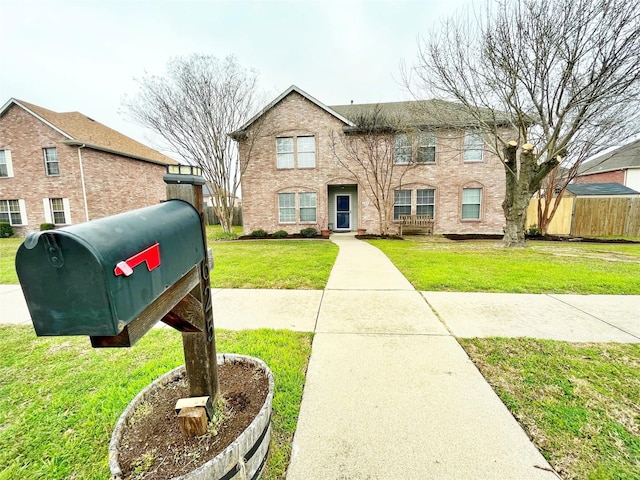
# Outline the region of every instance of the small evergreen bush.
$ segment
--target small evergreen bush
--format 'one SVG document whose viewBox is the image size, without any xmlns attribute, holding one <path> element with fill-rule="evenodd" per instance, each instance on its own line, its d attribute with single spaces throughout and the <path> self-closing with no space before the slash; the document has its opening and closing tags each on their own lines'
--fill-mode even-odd
<svg viewBox="0 0 640 480">
<path fill-rule="evenodd" d="M 51 230 L 55 229 L 55 225 L 52 223 L 43 223 L 41 224 L 40 225 L 40 231 Z"/>
<path fill-rule="evenodd" d="M 284 238 L 288 237 L 288 232 L 287 232 L 283 230 L 278 230 L 271 235 L 272 238 Z"/>
<path fill-rule="evenodd" d="M 251 237 L 256 238 L 266 238 L 268 235 L 266 231 L 262 229 L 259 229 L 252 231 L 250 234 Z"/>
<path fill-rule="evenodd" d="M 533 237 L 541 236 L 541 232 L 538 227 L 537 224 L 532 224 L 526 232 L 527 235 Z"/>
<path fill-rule="evenodd" d="M 317 236 L 318 233 L 316 229 L 312 227 L 307 227 L 309 228 L 305 228 L 300 231 L 301 236 L 302 236 L 306 238 L 311 238 Z"/>
<path fill-rule="evenodd" d="M 13 236 L 13 229 L 11 225 L 7 222 L 0 222 L 0 238 L 8 238 Z"/>
</svg>

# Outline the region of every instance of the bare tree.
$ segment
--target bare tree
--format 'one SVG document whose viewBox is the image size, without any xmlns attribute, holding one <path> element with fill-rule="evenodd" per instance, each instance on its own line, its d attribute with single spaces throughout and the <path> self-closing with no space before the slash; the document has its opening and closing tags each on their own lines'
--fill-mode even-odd
<svg viewBox="0 0 640 480">
<path fill-rule="evenodd" d="M 235 199 L 239 191 L 241 177 L 246 166 L 239 163 L 236 143 L 227 135 L 242 125 L 255 110 L 257 73 L 241 67 L 233 55 L 220 60 L 213 56 L 192 55 L 172 59 L 168 64 L 166 77 L 148 76 L 139 80 L 140 89 L 134 99 L 125 99 L 124 105 L 133 119 L 157 133 L 167 142 L 171 150 L 191 164 L 201 167 L 213 190 L 213 208 L 225 232 L 231 232 Z"/>
<path fill-rule="evenodd" d="M 447 20 L 439 33 L 434 32 L 421 42 L 416 66 L 409 72 L 404 72 L 405 83 L 419 95 L 428 94 L 455 100 L 461 104 L 487 142 L 488 147 L 503 161 L 506 177 L 506 188 L 503 206 L 506 222 L 503 243 L 508 246 L 524 245 L 526 210 L 533 194 L 538 191 L 547 175 L 560 165 L 567 169 L 577 169 L 576 165 L 606 148 L 618 144 L 638 130 L 640 88 L 640 0 L 514 0 L 494 2 L 479 14 L 470 13 Z"/>
<path fill-rule="evenodd" d="M 378 212 L 379 229 L 382 235 L 387 235 L 392 218 L 394 198 L 394 187 L 401 184 L 403 175 L 417 164 L 416 156 L 411 154 L 401 163 L 395 157 L 397 135 L 401 135 L 404 140 L 403 147 L 411 153 L 415 150 L 411 148 L 414 137 L 403 125 L 400 117 L 385 113 L 379 104 L 361 111 L 350 117 L 355 127 L 344 127 L 342 132 L 331 132 L 329 142 L 332 153 L 337 162 L 348 171 L 351 176 L 362 188 Z"/>
</svg>

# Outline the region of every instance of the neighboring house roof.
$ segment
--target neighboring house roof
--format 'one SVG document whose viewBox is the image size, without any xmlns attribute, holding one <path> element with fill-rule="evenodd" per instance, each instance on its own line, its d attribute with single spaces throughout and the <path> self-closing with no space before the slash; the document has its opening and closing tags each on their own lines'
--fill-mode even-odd
<svg viewBox="0 0 640 480">
<path fill-rule="evenodd" d="M 577 196 L 588 196 L 605 195 L 609 196 L 614 195 L 636 195 L 640 193 L 630 188 L 618 183 L 586 183 L 584 184 L 570 184 L 566 187 L 568 191 Z"/>
<path fill-rule="evenodd" d="M 4 115 L 11 106 L 15 105 L 20 107 L 69 139 L 62 142 L 68 145 L 79 146 L 84 145 L 89 148 L 116 154 L 152 163 L 167 165 L 180 163 L 155 150 L 132 139 L 78 112 L 67 112 L 61 113 L 52 111 L 36 105 L 12 98 L 0 110 L 0 116 Z"/>
<path fill-rule="evenodd" d="M 601 155 L 583 164 L 578 171 L 578 175 L 588 175 L 632 168 L 640 168 L 640 140 L 636 140 L 617 149 Z"/>
<path fill-rule="evenodd" d="M 328 113 L 346 124 L 350 126 L 354 126 L 351 121 L 305 92 L 301 89 L 294 85 L 292 85 L 275 99 L 266 106 L 250 119 L 241 127 L 237 130 L 229 134 L 230 138 L 238 139 L 242 138 L 244 131 L 250 126 L 259 118 L 276 105 L 286 97 L 293 92 L 296 92 Z"/>
</svg>

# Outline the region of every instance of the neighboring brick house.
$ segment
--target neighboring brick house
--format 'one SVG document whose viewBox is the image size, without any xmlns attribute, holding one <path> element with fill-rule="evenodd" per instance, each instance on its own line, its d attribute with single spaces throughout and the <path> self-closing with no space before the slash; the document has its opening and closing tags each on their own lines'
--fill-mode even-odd
<svg viewBox="0 0 640 480">
<path fill-rule="evenodd" d="M 293 85 L 231 136 L 238 141 L 241 162 L 245 170 L 242 177 L 243 219 L 245 234 L 257 229 L 273 232 L 281 229 L 295 234 L 305 227 L 328 228 L 338 232 L 364 228 L 369 233 L 380 233 L 378 214 L 363 186 L 357 184 L 346 168 L 336 160 L 336 155 L 344 155 L 344 149 L 330 147 L 330 137 L 356 126 L 352 120 L 361 112 L 376 105 L 349 105 L 328 107 Z M 482 139 L 472 130 L 473 123 L 457 117 L 456 127 L 435 125 L 424 118 L 433 105 L 446 109 L 456 104 L 432 101 L 428 102 L 399 102 L 377 105 L 392 113 L 415 112 L 404 116 L 405 122 L 424 131 L 419 144 L 408 144 L 401 133 L 396 136 L 394 173 L 398 178 L 403 168 L 407 170 L 401 180 L 394 180 L 393 215 L 424 213 L 434 216 L 434 233 L 481 234 L 502 234 L 505 221 L 501 204 L 504 198 L 505 186 L 504 168 L 499 159 L 484 148 Z M 416 165 L 405 165 L 408 158 L 418 159 Z M 388 231 L 397 232 L 397 225 L 391 224 Z M 425 108 L 413 109 L 418 104 Z"/>
<path fill-rule="evenodd" d="M 640 140 L 637 140 L 612 151 L 601 155 L 585 163 L 579 168 L 577 176 L 573 182 L 580 184 L 589 183 L 618 183 L 627 187 L 633 190 L 640 191 Z"/>
<path fill-rule="evenodd" d="M 9 222 L 17 235 L 39 230 L 41 223 L 51 223 L 62 226 L 82 222 L 157 203 L 166 198 L 163 177 L 166 165 L 179 163 L 154 150 L 77 112 L 60 113 L 11 98 L 0 110 L 0 222 Z"/>
</svg>

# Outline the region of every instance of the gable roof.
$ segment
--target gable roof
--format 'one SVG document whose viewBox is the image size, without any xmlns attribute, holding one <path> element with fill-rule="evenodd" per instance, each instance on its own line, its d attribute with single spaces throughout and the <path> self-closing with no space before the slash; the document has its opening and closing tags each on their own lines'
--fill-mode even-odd
<svg viewBox="0 0 640 480">
<path fill-rule="evenodd" d="M 578 175 L 587 175 L 631 168 L 640 168 L 640 140 L 636 140 L 617 149 L 599 156 L 583 164 L 578 171 Z"/>
<path fill-rule="evenodd" d="M 13 105 L 20 107 L 67 138 L 64 144 L 75 146 L 81 146 L 124 156 L 134 159 L 163 165 L 178 164 L 178 162 L 145 145 L 78 112 L 55 112 L 27 102 L 11 98 L 0 110 L 0 116 L 4 115 Z"/>
<path fill-rule="evenodd" d="M 618 183 L 591 183 L 575 184 L 576 183 L 567 185 L 568 191 L 577 196 L 608 195 L 638 195 L 640 193 L 630 188 Z"/>
<path fill-rule="evenodd" d="M 294 85 L 292 85 L 256 114 L 237 130 L 229 134 L 230 137 L 237 140 L 242 137 L 246 129 L 252 125 L 255 121 L 293 92 L 297 93 L 328 113 L 337 118 L 348 126 L 355 126 L 351 121 L 305 92 L 301 89 Z"/>
</svg>

